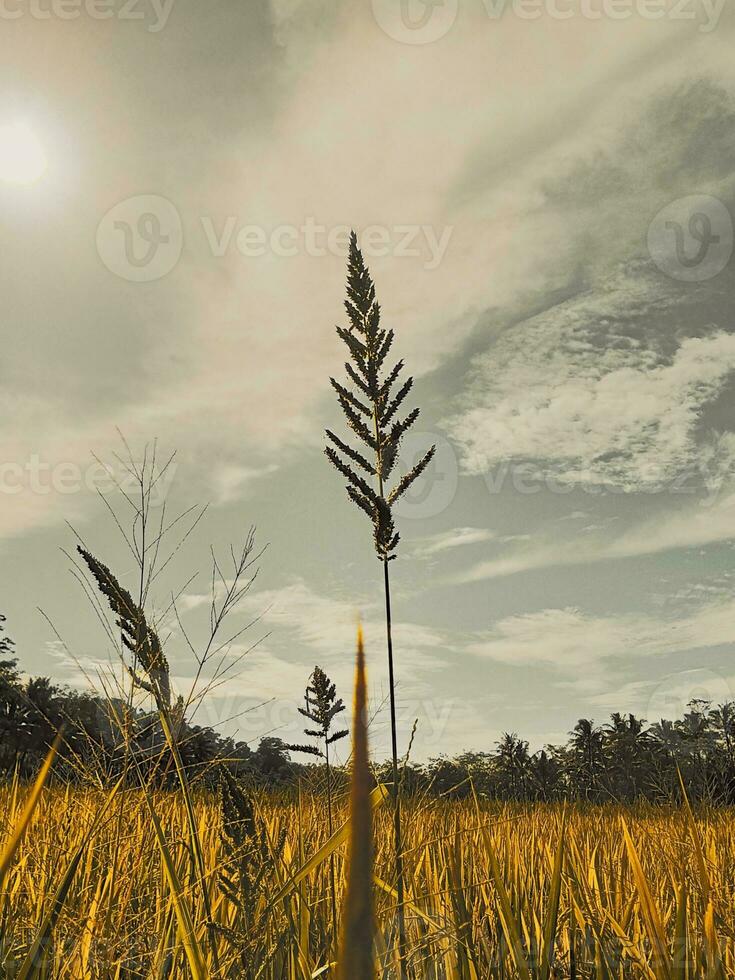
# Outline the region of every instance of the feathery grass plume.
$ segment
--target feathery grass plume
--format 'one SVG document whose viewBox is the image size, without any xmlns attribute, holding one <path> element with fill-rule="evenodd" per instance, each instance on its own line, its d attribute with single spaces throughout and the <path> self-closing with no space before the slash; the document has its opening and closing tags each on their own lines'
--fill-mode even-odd
<svg viewBox="0 0 735 980">
<path fill-rule="evenodd" d="M 219 880 L 224 892 L 231 898 L 240 892 L 238 903 L 246 912 L 251 908 L 255 897 L 264 886 L 266 875 L 271 871 L 273 861 L 279 857 L 285 845 L 287 836 L 286 827 L 281 828 L 274 843 L 270 842 L 267 829 L 262 819 L 258 817 L 252 797 L 245 791 L 227 768 L 220 769 L 220 810 L 227 866 L 230 876 L 224 874 Z"/>
<path fill-rule="evenodd" d="M 331 733 L 331 727 L 335 716 L 345 710 L 344 702 L 336 697 L 336 686 L 319 666 L 315 666 L 305 693 L 305 708 L 297 708 L 300 714 L 319 727 L 315 729 L 305 729 L 304 734 L 324 742 L 324 748 L 306 744 L 295 744 L 285 746 L 290 750 L 315 755 L 328 760 L 328 746 L 348 735 L 347 729 Z"/>
<path fill-rule="evenodd" d="M 344 366 L 352 388 L 330 379 L 348 425 L 366 449 L 352 447 L 327 428 L 328 445 L 324 453 L 347 481 L 346 489 L 350 499 L 372 520 L 375 551 L 383 564 L 389 682 L 393 778 L 395 855 L 398 902 L 399 956 L 402 980 L 406 978 L 404 891 L 396 711 L 389 562 L 395 558 L 399 539 L 392 512 L 393 506 L 425 470 L 435 453 L 434 445 L 389 491 L 388 484 L 393 474 L 402 438 L 418 418 L 419 409 L 415 408 L 402 417 L 399 412 L 413 385 L 413 378 L 409 377 L 399 384 L 399 378 L 404 366 L 401 359 L 388 370 L 385 362 L 395 338 L 393 330 L 380 327 L 381 311 L 376 299 L 374 284 L 359 248 L 356 234 L 351 232 L 349 253 L 346 309 L 350 323 L 349 328 L 337 327 L 337 333 L 348 348 L 350 359 Z"/>
<path fill-rule="evenodd" d="M 299 708 L 299 713 L 318 727 L 314 729 L 305 729 L 303 734 L 319 740 L 324 747 L 307 744 L 290 744 L 285 747 L 289 750 L 314 755 L 324 759 L 326 765 L 328 830 L 330 838 L 334 831 L 331 764 L 329 746 L 349 735 L 348 730 L 343 729 L 332 732 L 332 724 L 336 716 L 346 709 L 342 699 L 337 698 L 336 687 L 322 669 L 316 665 L 305 692 L 305 708 Z M 330 883 L 332 914 L 332 931 L 334 936 L 337 923 L 337 911 L 334 854 L 330 854 Z"/>
<path fill-rule="evenodd" d="M 77 550 L 89 568 L 101 593 L 106 597 L 113 612 L 117 616 L 116 624 L 120 629 L 124 646 L 133 654 L 133 665 L 125 665 L 135 685 L 152 694 L 158 706 L 170 708 L 171 700 L 169 666 L 156 633 L 148 624 L 144 612 L 126 589 L 122 587 L 108 567 L 79 545 Z M 148 681 L 144 680 L 138 672 L 138 667 L 147 675 Z"/>
<path fill-rule="evenodd" d="M 353 748 L 350 803 L 349 842 L 347 874 L 347 891 L 344 909 L 342 937 L 339 960 L 338 980 L 375 980 L 373 898 L 372 890 L 373 872 L 372 808 L 367 725 L 367 703 L 365 661 L 362 628 L 358 626 L 353 725 Z"/>
<path fill-rule="evenodd" d="M 238 917 L 226 927 L 219 923 L 218 928 L 236 950 L 241 968 L 247 976 L 257 976 L 263 951 L 262 922 L 263 901 L 274 865 L 281 860 L 287 838 L 287 828 L 283 826 L 272 842 L 262 818 L 257 814 L 252 796 L 244 790 L 225 765 L 220 771 L 219 798 L 221 825 L 222 864 L 218 880 L 219 890 L 238 910 Z"/>
<path fill-rule="evenodd" d="M 120 584 L 109 568 L 79 545 L 78 551 L 89 568 L 101 593 L 107 598 L 122 634 L 122 643 L 133 655 L 133 665 L 125 665 L 134 683 L 151 694 L 155 700 L 162 729 L 172 755 L 186 807 L 193 866 L 195 870 L 205 907 L 213 961 L 218 970 L 218 958 L 207 876 L 191 790 L 177 742 L 177 730 L 171 706 L 170 671 L 157 634 L 148 624 L 143 609 Z M 139 666 L 150 680 L 145 680 L 138 674 Z M 156 819 L 152 811 L 152 820 Z"/>
<path fill-rule="evenodd" d="M 348 482 L 346 489 L 349 497 L 371 518 L 376 552 L 379 558 L 386 561 L 394 559 L 399 540 L 392 513 L 392 506 L 404 494 L 427 467 L 435 452 L 434 446 L 386 493 L 388 482 L 393 473 L 402 439 L 420 414 L 416 407 L 401 419 L 398 413 L 414 382 L 410 376 L 395 390 L 404 365 L 401 359 L 389 370 L 384 365 L 394 339 L 394 331 L 380 327 L 380 307 L 376 300 L 374 284 L 357 243 L 357 236 L 353 231 L 350 240 L 346 308 L 350 323 L 349 328 L 337 327 L 337 332 L 348 348 L 351 361 L 344 365 L 353 389 L 330 378 L 348 425 L 367 449 L 367 455 L 349 445 L 327 428 L 326 434 L 331 444 L 325 448 L 326 455 Z M 377 489 L 361 475 L 360 471 L 377 480 Z"/>
</svg>

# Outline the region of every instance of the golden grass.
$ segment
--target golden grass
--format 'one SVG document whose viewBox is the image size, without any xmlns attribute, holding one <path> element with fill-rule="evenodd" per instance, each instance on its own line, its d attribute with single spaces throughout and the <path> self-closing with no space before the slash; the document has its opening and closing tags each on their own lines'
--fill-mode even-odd
<svg viewBox="0 0 735 980">
<path fill-rule="evenodd" d="M 696 812 L 691 823 L 685 810 L 595 808 L 498 805 L 426 800 L 405 805 L 405 823 L 409 965 L 415 978 L 555 977 L 637 977 L 651 979 L 735 976 L 735 816 L 727 810 Z M 53 911 L 54 926 L 39 962 L 24 975 L 86 980 L 111 977 L 188 977 L 201 956 L 203 975 L 215 977 L 201 892 L 190 852 L 187 811 L 180 794 L 120 790 L 112 803 L 100 790 L 44 788 L 7 870 L 0 901 L 0 975 L 16 977 Z M 250 938 L 261 977 L 295 979 L 328 974 L 330 915 L 328 861 L 324 860 L 289 888 L 301 865 L 326 844 L 326 806 L 321 798 L 305 796 L 299 801 L 261 793 L 256 808 L 274 850 L 245 921 L 236 896 L 219 887 L 219 879 L 232 873 L 225 866 L 218 801 L 199 794 L 193 805 L 206 867 L 222 976 L 256 976 L 256 966 L 243 967 L 241 951 Z M 393 864 L 390 807 L 375 812 L 376 904 L 378 976 L 395 976 L 395 899 L 386 879 Z M 0 855 L 16 827 L 31 789 L 0 788 Z M 339 894 L 344 895 L 344 845 L 336 850 Z M 274 847 L 283 829 L 287 840 L 280 853 Z M 341 801 L 341 820 L 347 819 L 346 801 Z"/>
<path fill-rule="evenodd" d="M 369 764 L 366 677 L 362 627 L 358 631 L 358 646 L 352 732 L 352 771 L 349 813 L 349 844 L 346 876 L 347 880 L 339 958 L 338 980 L 373 980 L 375 974 L 374 955 L 373 856 L 372 804 L 370 797 L 371 774 Z"/>
</svg>

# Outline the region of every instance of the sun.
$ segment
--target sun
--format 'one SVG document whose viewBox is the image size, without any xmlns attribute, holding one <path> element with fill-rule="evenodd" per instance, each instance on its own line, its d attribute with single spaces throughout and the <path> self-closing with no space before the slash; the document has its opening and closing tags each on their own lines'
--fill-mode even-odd
<svg viewBox="0 0 735 980">
<path fill-rule="evenodd" d="M 33 184 L 43 176 L 47 167 L 47 161 L 43 146 L 31 129 L 21 121 L 10 124 L 0 125 L 0 180 L 18 184 Z"/>
</svg>

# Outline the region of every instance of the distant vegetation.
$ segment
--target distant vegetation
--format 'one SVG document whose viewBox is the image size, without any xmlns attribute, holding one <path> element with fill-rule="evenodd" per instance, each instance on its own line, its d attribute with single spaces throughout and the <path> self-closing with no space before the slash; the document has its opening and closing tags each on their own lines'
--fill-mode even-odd
<svg viewBox="0 0 735 980">
<path fill-rule="evenodd" d="M 648 724 L 634 715 L 614 713 L 606 724 L 597 726 L 588 718 L 577 721 L 566 744 L 531 753 L 527 742 L 509 732 L 491 749 L 432 759 L 423 765 L 408 764 L 402 774 L 406 793 L 421 793 L 458 798 L 470 795 L 470 776 L 478 793 L 487 798 L 507 801 L 560 800 L 669 802 L 680 799 L 679 770 L 691 800 L 720 804 L 735 804 L 735 703 L 713 706 L 703 701 L 693 701 L 683 718 Z M 166 763 L 165 736 L 157 713 L 131 709 L 124 703 L 58 686 L 45 677 L 22 679 L 9 637 L 0 638 L 5 657 L 0 663 L 0 773 L 33 776 L 45 758 L 57 732 L 64 727 L 64 736 L 54 768 L 57 777 L 76 782 L 111 781 L 126 767 L 126 743 L 119 725 L 120 713 L 127 712 L 131 742 L 143 774 L 162 786 L 175 783 L 175 772 Z M 217 763 L 227 759 L 230 772 L 257 785 L 277 788 L 297 785 L 299 779 L 314 787 L 327 786 L 324 765 L 305 766 L 291 759 L 287 745 L 277 737 L 264 737 L 256 747 L 224 737 L 212 729 L 184 723 L 179 735 L 180 752 L 192 781 L 213 787 L 217 781 Z M 375 766 L 376 778 L 391 781 L 392 760 Z M 339 767 L 332 772 L 336 785 L 343 788 L 349 774 Z"/>
</svg>

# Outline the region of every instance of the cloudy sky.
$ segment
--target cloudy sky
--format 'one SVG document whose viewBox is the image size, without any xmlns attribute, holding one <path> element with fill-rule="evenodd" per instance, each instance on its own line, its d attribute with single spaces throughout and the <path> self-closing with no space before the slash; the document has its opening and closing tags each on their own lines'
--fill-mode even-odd
<svg viewBox="0 0 735 980">
<path fill-rule="evenodd" d="M 735 207 L 735 16 L 716 0 L 447 0 L 431 5 L 419 0 L 226 0 L 205 4 L 189 0 L 6 0 L 0 11 L 0 235 L 4 317 L 0 375 L 0 605 L 25 670 L 82 685 L 115 656 L 69 568 L 75 530 L 126 582 L 134 569 L 104 503 L 125 507 L 104 482 L 95 456 L 114 467 L 121 430 L 137 454 L 152 440 L 178 456 L 155 502 L 174 510 L 209 501 L 208 512 L 159 581 L 150 602 L 159 613 L 179 589 L 181 622 L 196 644 L 204 641 L 211 544 L 222 554 L 255 524 L 264 553 L 259 576 L 233 620 L 233 632 L 257 617 L 228 653 L 233 659 L 261 640 L 202 706 L 198 718 L 249 739 L 297 732 L 295 703 L 315 662 L 349 687 L 356 615 L 366 623 L 376 752 L 385 751 L 387 722 L 380 572 L 366 524 L 321 453 L 324 427 L 341 425 L 328 380 L 345 360 L 333 327 L 342 319 L 345 228 L 358 229 L 384 311 L 413 374 L 422 416 L 404 450 L 406 465 L 432 441 L 439 447 L 435 466 L 399 511 L 403 551 L 393 566 L 399 691 L 404 737 L 417 717 L 416 756 L 491 746 L 505 729 L 520 732 L 535 748 L 564 735 L 582 715 L 602 721 L 612 709 L 671 718 L 695 695 L 719 701 L 735 696 L 733 575 L 735 527 L 735 289 L 732 254 Z M 167 617 L 168 649 L 177 686 L 184 688 L 194 668 L 178 623 Z"/>
</svg>

